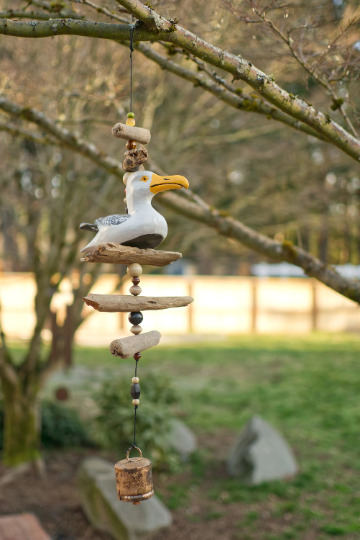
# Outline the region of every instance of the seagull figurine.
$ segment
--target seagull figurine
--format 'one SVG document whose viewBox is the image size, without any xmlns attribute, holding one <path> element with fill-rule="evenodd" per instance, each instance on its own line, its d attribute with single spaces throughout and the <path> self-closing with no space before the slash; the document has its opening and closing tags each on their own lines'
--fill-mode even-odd
<svg viewBox="0 0 360 540">
<path fill-rule="evenodd" d="M 126 184 L 126 197 L 128 214 L 122 215 L 116 214 L 96 219 L 94 224 L 82 223 L 79 228 L 97 233 L 93 240 L 80 251 L 86 253 L 93 251 L 100 243 L 113 242 L 142 249 L 155 248 L 166 238 L 168 231 L 166 220 L 152 206 L 151 201 L 155 194 L 172 189 L 188 188 L 189 184 L 186 178 L 178 175 L 163 177 L 149 171 L 138 171 L 131 174 Z"/>
</svg>

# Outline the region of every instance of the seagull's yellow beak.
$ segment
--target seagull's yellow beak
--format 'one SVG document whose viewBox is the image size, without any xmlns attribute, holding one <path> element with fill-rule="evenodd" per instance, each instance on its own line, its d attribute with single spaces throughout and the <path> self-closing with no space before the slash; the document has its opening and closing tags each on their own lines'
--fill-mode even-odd
<svg viewBox="0 0 360 540">
<path fill-rule="evenodd" d="M 168 190 L 174 189 L 187 188 L 189 187 L 189 182 L 185 177 L 177 175 L 173 176 L 167 176 L 165 177 L 159 176 L 153 173 L 151 182 L 150 187 L 150 191 L 154 194 Z"/>
</svg>

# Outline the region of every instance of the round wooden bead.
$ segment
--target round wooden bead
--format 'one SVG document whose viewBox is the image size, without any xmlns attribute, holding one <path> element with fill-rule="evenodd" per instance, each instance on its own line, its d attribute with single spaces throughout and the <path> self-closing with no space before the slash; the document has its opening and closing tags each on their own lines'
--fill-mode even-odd
<svg viewBox="0 0 360 540">
<path fill-rule="evenodd" d="M 129 291 L 132 295 L 136 296 L 140 294 L 142 292 L 142 288 L 138 286 L 134 285 L 135 286 L 130 287 Z"/>
<path fill-rule="evenodd" d="M 141 324 L 143 320 L 143 316 L 141 312 L 131 312 L 128 317 L 129 322 L 133 324 L 134 325 L 139 325 Z"/>
<path fill-rule="evenodd" d="M 140 281 L 140 278 L 137 276 L 136 276 L 132 278 L 132 281 L 133 285 L 139 285 Z"/>
<path fill-rule="evenodd" d="M 132 379 L 132 383 L 135 383 L 133 384 L 138 383 L 139 383 L 139 377 L 133 377 Z"/>
<path fill-rule="evenodd" d="M 131 150 L 136 148 L 137 145 L 135 141 L 127 141 L 126 146 L 127 150 Z"/>
<path fill-rule="evenodd" d="M 132 277 L 138 276 L 142 274 L 142 268 L 140 264 L 136 263 L 131 263 L 127 268 L 127 274 Z"/>
<path fill-rule="evenodd" d="M 139 353 L 135 353 L 133 356 L 136 361 L 138 361 L 141 357 L 142 356 L 141 353 L 137 352 Z"/>
<path fill-rule="evenodd" d="M 138 399 L 133 399 L 132 402 L 132 404 L 137 406 L 138 404 L 139 406 L 140 400 Z"/>
<path fill-rule="evenodd" d="M 139 383 L 133 383 L 131 386 L 131 395 L 133 399 L 139 399 L 140 395 L 140 387 Z"/>
<path fill-rule="evenodd" d="M 142 331 L 142 327 L 138 325 L 133 325 L 130 329 L 131 332 L 136 335 L 140 334 Z"/>
</svg>

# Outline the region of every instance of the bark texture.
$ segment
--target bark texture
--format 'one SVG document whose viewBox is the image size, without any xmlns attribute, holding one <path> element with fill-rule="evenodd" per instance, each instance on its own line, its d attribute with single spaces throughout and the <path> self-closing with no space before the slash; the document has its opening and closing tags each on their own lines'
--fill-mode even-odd
<svg viewBox="0 0 360 540">
<path fill-rule="evenodd" d="M 125 359 L 131 357 L 138 352 L 141 352 L 155 346 L 160 342 L 161 336 L 160 332 L 154 330 L 146 333 L 119 339 L 112 341 L 109 347 L 110 352 L 115 356 Z"/>
<path fill-rule="evenodd" d="M 5 413 L 4 422 L 4 444 L 2 462 L 8 466 L 15 466 L 23 463 L 35 461 L 40 457 L 39 441 L 40 425 L 40 416 L 36 398 L 37 394 L 37 387 L 35 383 L 30 389 L 28 384 L 25 393 L 20 378 L 18 379 L 16 384 L 10 384 L 2 378 L 2 383 L 4 398 L 4 409 Z"/>
<path fill-rule="evenodd" d="M 166 309 L 186 306 L 193 302 L 193 298 L 189 296 L 179 297 L 152 297 L 123 295 L 110 295 L 90 294 L 83 299 L 85 303 L 100 312 L 131 312 L 153 310 L 162 310 Z"/>
<path fill-rule="evenodd" d="M 87 254 L 85 258 L 81 259 L 84 262 L 90 262 L 116 264 L 127 264 L 138 263 L 142 265 L 148 264 L 154 266 L 165 266 L 182 257 L 182 254 L 177 252 L 171 252 L 149 249 L 141 249 L 133 247 L 120 245 L 111 242 L 99 245 L 93 252 Z"/>
<path fill-rule="evenodd" d="M 125 158 L 123 162 L 123 169 L 128 172 L 134 172 L 135 170 L 139 170 L 140 165 L 147 161 L 148 156 L 148 152 L 144 147 L 139 149 L 135 149 L 125 152 Z"/>
<path fill-rule="evenodd" d="M 149 130 L 142 128 L 130 126 L 120 123 L 118 123 L 113 126 L 112 130 L 112 134 L 116 137 L 124 140 L 128 140 L 135 141 L 141 144 L 148 144 L 151 139 L 151 134 Z"/>
</svg>

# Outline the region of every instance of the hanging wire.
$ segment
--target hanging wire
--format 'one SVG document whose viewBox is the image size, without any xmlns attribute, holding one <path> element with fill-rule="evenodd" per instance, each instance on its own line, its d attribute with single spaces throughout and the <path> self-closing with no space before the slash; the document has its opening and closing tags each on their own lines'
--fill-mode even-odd
<svg viewBox="0 0 360 540">
<path fill-rule="evenodd" d="M 135 405 L 134 408 L 134 432 L 133 447 L 136 447 L 136 429 L 137 411 L 137 405 Z M 139 362 L 135 361 L 135 378 L 137 375 L 137 369 L 138 363 Z"/>
<path fill-rule="evenodd" d="M 129 24 L 130 44 L 130 112 L 133 112 L 132 107 L 133 84 L 133 53 L 134 49 L 133 46 L 136 21 L 134 23 L 134 17 L 132 16 L 131 20 L 133 21 Z"/>
</svg>

